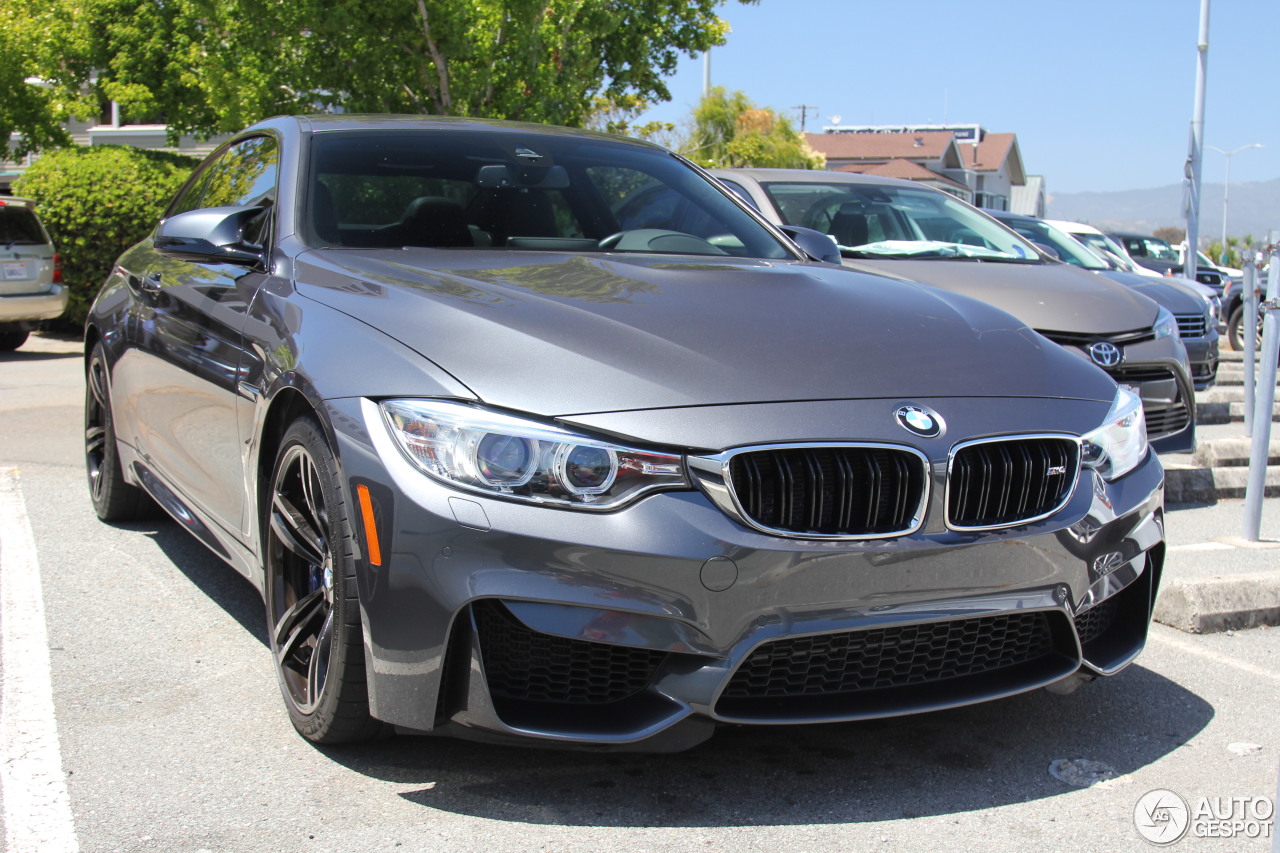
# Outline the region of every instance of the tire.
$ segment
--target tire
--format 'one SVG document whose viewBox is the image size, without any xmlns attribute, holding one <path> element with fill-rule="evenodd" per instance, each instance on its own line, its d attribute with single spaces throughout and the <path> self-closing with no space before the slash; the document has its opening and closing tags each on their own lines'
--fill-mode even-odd
<svg viewBox="0 0 1280 853">
<path fill-rule="evenodd" d="M 284 433 L 262 509 L 264 544 L 264 587 L 269 645 L 284 700 L 295 729 L 309 741 L 324 744 L 359 742 L 382 736 L 387 727 L 370 716 L 352 542 L 352 522 L 340 487 L 334 455 L 315 420 L 305 416 L 293 422 Z"/>
<path fill-rule="evenodd" d="M 1244 313 L 1245 309 L 1243 302 L 1233 310 L 1227 325 L 1227 331 L 1229 344 L 1232 350 L 1240 352 L 1244 351 Z M 1259 318 L 1255 341 L 1255 353 L 1261 353 L 1263 333 L 1261 318 Z"/>
<path fill-rule="evenodd" d="M 99 342 L 92 351 L 86 370 L 86 394 L 84 420 L 86 469 L 91 499 L 98 518 L 105 522 L 123 522 L 145 518 L 153 513 L 153 504 L 143 490 L 126 482 L 120 464 L 110 400 L 109 384 L 105 351 Z"/>
<path fill-rule="evenodd" d="M 17 349 L 25 343 L 29 335 L 29 331 L 0 331 L 0 351 L 12 351 Z"/>
</svg>

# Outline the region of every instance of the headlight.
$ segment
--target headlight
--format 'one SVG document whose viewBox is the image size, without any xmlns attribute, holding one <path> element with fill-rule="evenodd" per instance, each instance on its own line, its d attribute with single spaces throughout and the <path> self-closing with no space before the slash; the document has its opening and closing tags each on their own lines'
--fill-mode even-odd
<svg viewBox="0 0 1280 853">
<path fill-rule="evenodd" d="M 1221 317 L 1221 297 L 1215 294 L 1211 296 L 1204 296 L 1208 304 L 1210 319 L 1215 322 Z"/>
<path fill-rule="evenodd" d="M 1142 401 L 1138 394 L 1126 387 L 1121 387 L 1103 425 L 1082 437 L 1082 461 L 1084 465 L 1097 471 L 1104 480 L 1110 481 L 1120 478 L 1135 468 L 1146 457 L 1148 445 Z"/>
<path fill-rule="evenodd" d="M 423 472 L 450 485 L 541 504 L 584 509 L 609 510 L 657 488 L 688 488 L 680 456 L 631 448 L 572 433 L 555 426 L 454 402 L 426 400 L 390 400 L 379 404 L 387 427 L 404 453 Z"/>
<path fill-rule="evenodd" d="M 1168 337 L 1179 338 L 1179 331 L 1176 319 L 1166 308 L 1160 306 L 1153 327 L 1154 336 L 1157 339 Z"/>
</svg>

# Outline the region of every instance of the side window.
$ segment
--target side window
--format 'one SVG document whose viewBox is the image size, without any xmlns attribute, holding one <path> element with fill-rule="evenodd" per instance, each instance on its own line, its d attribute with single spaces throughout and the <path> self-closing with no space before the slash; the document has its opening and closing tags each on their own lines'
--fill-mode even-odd
<svg viewBox="0 0 1280 853">
<path fill-rule="evenodd" d="M 208 181 L 200 206 L 204 208 L 224 206 L 268 206 L 275 202 L 278 152 L 275 140 L 270 137 L 255 137 L 242 141 L 231 148 L 211 167 Z"/>
<path fill-rule="evenodd" d="M 278 149 L 274 138 L 263 136 L 244 140 L 234 145 L 205 166 L 196 179 L 180 194 L 171 207 L 169 216 L 191 210 L 225 206 L 260 206 L 265 208 L 263 215 L 256 217 L 245 229 L 244 239 L 249 243 L 261 244 L 264 239 L 270 211 L 275 202 L 278 165 Z"/>
</svg>

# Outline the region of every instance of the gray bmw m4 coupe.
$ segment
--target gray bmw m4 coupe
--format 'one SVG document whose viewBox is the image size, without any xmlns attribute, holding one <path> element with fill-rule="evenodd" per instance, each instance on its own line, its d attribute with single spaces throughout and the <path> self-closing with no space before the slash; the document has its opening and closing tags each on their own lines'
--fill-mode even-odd
<svg viewBox="0 0 1280 853">
<path fill-rule="evenodd" d="M 103 521 L 129 520 L 156 504 L 262 591 L 271 654 L 289 716 L 302 736 L 323 744 L 372 738 L 393 730 L 509 741 L 657 750 L 689 748 L 720 725 L 821 723 L 921 712 L 1075 684 L 1122 670 L 1143 648 L 1163 561 L 1163 470 L 1147 443 L 1141 396 L 1000 310 L 956 293 L 840 267 L 823 235 L 773 226 L 698 169 L 658 146 L 561 128 L 450 118 L 341 116 L 272 118 L 230 139 L 196 170 L 149 237 L 123 255 L 95 301 L 86 328 L 86 455 L 92 504 Z"/>
</svg>

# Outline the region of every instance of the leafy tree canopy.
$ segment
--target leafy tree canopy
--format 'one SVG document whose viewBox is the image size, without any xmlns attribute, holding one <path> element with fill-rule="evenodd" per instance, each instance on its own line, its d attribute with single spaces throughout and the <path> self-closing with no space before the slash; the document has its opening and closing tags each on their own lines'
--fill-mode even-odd
<svg viewBox="0 0 1280 853">
<path fill-rule="evenodd" d="M 821 169 L 825 164 L 825 158 L 813 150 L 787 119 L 771 109 L 758 107 L 741 90 L 730 93 L 721 87 L 714 87 L 700 102 L 693 115 L 693 129 L 683 149 L 686 156 L 707 167 L 744 167 Z"/>
<path fill-rule="evenodd" d="M 631 111 L 640 103 L 670 100 L 664 77 L 674 72 L 680 53 L 692 55 L 724 42 L 727 26 L 715 13 L 726 0 L 163 0 L 0 0 L 5 33 L 35 33 L 38 44 L 0 72 L 0 124 L 30 135 L 30 148 L 47 144 L 57 136 L 38 130 L 72 114 L 93 116 L 107 100 L 119 102 L 130 120 L 161 119 L 176 133 L 206 135 L 234 131 L 269 115 L 327 110 L 468 115 L 582 126 L 599 110 L 599 101 Z M 22 82 L 27 76 L 41 79 L 47 89 Z"/>
</svg>

